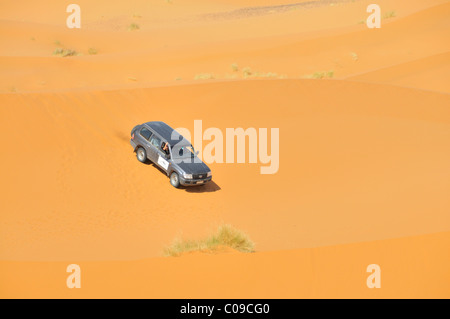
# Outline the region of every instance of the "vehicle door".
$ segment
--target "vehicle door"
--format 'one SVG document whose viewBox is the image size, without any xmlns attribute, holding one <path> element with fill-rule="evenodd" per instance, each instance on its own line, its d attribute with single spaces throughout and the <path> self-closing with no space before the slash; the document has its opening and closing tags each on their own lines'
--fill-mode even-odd
<svg viewBox="0 0 450 319">
<path fill-rule="evenodd" d="M 142 127 L 139 131 L 139 144 L 141 144 L 145 149 L 147 154 L 147 158 L 151 159 L 150 140 L 149 142 L 152 133 L 148 128 L 144 127 Z"/>
<path fill-rule="evenodd" d="M 149 149 L 147 153 L 149 158 L 152 162 L 157 163 L 158 159 L 158 148 L 160 147 L 162 140 L 157 134 L 153 133 L 150 138 L 149 141 L 148 145 L 149 145 L 148 149 Z"/>
<path fill-rule="evenodd" d="M 169 164 L 170 152 L 169 150 L 169 154 L 165 154 L 167 153 L 163 150 L 163 146 L 164 146 L 166 142 L 165 140 L 161 140 L 161 141 L 159 144 L 159 146 L 156 151 L 156 155 L 157 159 L 156 159 L 155 163 L 165 171 L 167 172 L 169 168 L 170 162 Z"/>
</svg>

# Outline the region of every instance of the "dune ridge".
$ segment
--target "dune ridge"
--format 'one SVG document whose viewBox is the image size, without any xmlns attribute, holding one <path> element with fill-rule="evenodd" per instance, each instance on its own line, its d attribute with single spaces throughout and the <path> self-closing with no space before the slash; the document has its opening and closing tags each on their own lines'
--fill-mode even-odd
<svg viewBox="0 0 450 319">
<path fill-rule="evenodd" d="M 59 262 L 26 262 L 0 261 L 0 297 L 6 298 L 189 298 L 282 298 L 448 298 L 450 292 L 448 283 L 450 279 L 448 269 L 450 265 L 449 255 L 443 253 L 450 243 L 450 232 L 427 235 L 327 247 L 254 253 L 250 254 L 230 252 L 223 254 L 189 254 L 182 257 L 153 258 L 134 261 L 80 262 L 81 274 L 81 289 L 67 289 L 64 284 L 67 276 L 66 267 L 73 261 Z M 381 289 L 369 289 L 365 282 L 370 273 L 366 271 L 367 266 L 375 263 L 381 267 Z"/>
<path fill-rule="evenodd" d="M 383 21 L 383 27 L 378 30 L 370 30 L 357 22 L 365 16 L 363 2 L 359 2 L 301 10 L 255 18 L 242 19 L 245 23 L 232 20 L 227 22 L 179 22 L 172 28 L 161 22 L 151 20 L 146 22 L 155 29 L 126 32 L 127 23 L 123 25 L 123 30 L 98 31 L 89 29 L 67 30 L 61 23 L 58 27 L 37 25 L 33 22 L 1 21 L 3 34 L 0 46 L 3 52 L 0 61 L 3 75 L 0 79 L 1 92 L 51 91 L 56 90 L 122 88 L 158 86 L 162 83 L 172 84 L 193 82 L 197 74 L 208 73 L 215 79 L 243 79 L 242 69 L 248 66 L 254 73 L 275 75 L 296 79 L 310 76 L 316 72 L 333 71 L 334 77 L 339 79 L 425 58 L 450 51 L 446 35 L 450 27 L 447 18 L 450 8 L 448 1 L 431 1 L 418 10 L 419 2 L 411 1 L 406 4 L 388 2 L 385 7 L 391 8 L 400 7 L 398 16 Z M 433 89 L 432 82 L 438 91 L 448 87 L 448 77 L 438 76 L 431 82 L 419 75 L 410 78 L 409 86 Z M 51 56 L 57 47 L 72 49 L 83 55 L 66 58 Z M 231 67 L 234 62 L 239 66 L 240 72 L 234 72 Z M 87 52 L 93 47 L 98 53 L 92 56 Z M 401 13 L 411 11 L 417 9 L 404 17 Z M 275 28 L 258 28 L 268 24 Z"/>
<path fill-rule="evenodd" d="M 57 93 L 1 94 L 2 160 L 2 191 L 7 201 L 2 203 L 2 259 L 49 259 L 73 256 L 83 259 L 125 259 L 156 255 L 181 232 L 189 238 L 201 237 L 221 222 L 230 223 L 249 234 L 256 241 L 256 250 L 286 249 L 387 238 L 446 230 L 448 226 L 448 201 L 444 195 L 449 188 L 448 167 L 449 96 L 445 94 L 356 82 L 303 80 L 263 80 L 257 81 L 209 83 L 129 90 Z M 280 170 L 276 175 L 260 175 L 258 164 L 211 164 L 215 183 L 200 189 L 174 190 L 169 184 L 166 176 L 151 165 L 139 165 L 129 143 L 129 132 L 134 125 L 143 121 L 168 118 L 172 127 L 186 127 L 193 131 L 193 120 L 202 119 L 204 130 L 208 127 L 281 127 Z M 216 112 L 228 111 L 219 118 L 203 117 L 212 111 L 211 105 L 216 105 Z M 271 110 L 273 105 L 279 105 L 275 113 L 256 112 L 261 109 Z M 10 136 L 19 126 L 21 131 L 13 140 Z M 184 203 L 187 209 L 179 209 L 177 203 Z M 19 156 L 25 146 L 27 156 Z"/>
</svg>

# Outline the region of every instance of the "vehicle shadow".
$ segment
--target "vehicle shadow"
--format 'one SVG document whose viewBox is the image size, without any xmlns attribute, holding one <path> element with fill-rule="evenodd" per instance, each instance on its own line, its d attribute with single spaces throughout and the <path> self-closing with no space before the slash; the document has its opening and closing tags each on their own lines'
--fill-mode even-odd
<svg viewBox="0 0 450 319">
<path fill-rule="evenodd" d="M 143 164 L 146 165 L 151 166 L 157 169 L 163 174 L 167 176 L 166 172 L 161 168 L 157 165 L 151 161 L 147 159 Z"/>
<path fill-rule="evenodd" d="M 186 190 L 184 191 L 191 193 L 196 193 L 215 192 L 221 190 L 220 186 L 215 183 L 214 181 L 211 181 L 207 183 L 202 185 L 194 186 L 183 186 L 179 188 Z"/>
<path fill-rule="evenodd" d="M 117 130 L 114 130 L 114 133 L 115 137 L 124 142 L 129 144 L 130 142 L 130 135 L 127 135 L 125 132 Z"/>
</svg>

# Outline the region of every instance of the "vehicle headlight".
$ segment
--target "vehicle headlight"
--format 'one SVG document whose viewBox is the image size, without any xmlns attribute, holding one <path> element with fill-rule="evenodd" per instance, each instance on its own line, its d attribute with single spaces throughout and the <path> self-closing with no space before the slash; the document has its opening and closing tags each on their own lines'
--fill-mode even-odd
<svg viewBox="0 0 450 319">
<path fill-rule="evenodd" d="M 207 174 L 207 177 L 211 177 L 212 176 L 212 172 L 210 170 Z"/>
<path fill-rule="evenodd" d="M 192 179 L 193 178 L 192 174 L 183 174 L 183 177 L 186 179 Z"/>
</svg>

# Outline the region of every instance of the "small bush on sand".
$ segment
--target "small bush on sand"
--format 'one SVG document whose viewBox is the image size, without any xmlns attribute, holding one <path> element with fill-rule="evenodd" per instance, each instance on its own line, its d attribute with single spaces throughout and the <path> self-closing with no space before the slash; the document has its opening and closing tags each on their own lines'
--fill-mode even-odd
<svg viewBox="0 0 450 319">
<path fill-rule="evenodd" d="M 244 77 L 249 77 L 253 74 L 251 69 L 250 67 L 246 67 L 242 69 L 242 74 L 243 72 Z"/>
<path fill-rule="evenodd" d="M 332 69 L 331 71 L 321 72 L 316 72 L 311 75 L 305 77 L 308 78 L 318 79 L 329 78 L 333 78 L 334 76 L 334 72 Z"/>
<path fill-rule="evenodd" d="M 231 67 L 233 71 L 233 72 L 237 72 L 239 69 L 239 67 L 237 63 L 233 63 L 232 62 Z"/>
<path fill-rule="evenodd" d="M 260 78 L 277 78 L 281 79 L 283 78 L 287 78 L 287 76 L 283 74 L 281 75 L 276 74 L 278 73 L 272 72 L 265 72 L 267 73 L 261 72 L 255 72 L 253 73 L 252 73 L 251 77 Z"/>
<path fill-rule="evenodd" d="M 210 73 L 200 73 L 202 74 L 198 74 L 193 78 L 196 80 L 207 80 L 214 79 L 214 75 Z"/>
<path fill-rule="evenodd" d="M 245 233 L 232 227 L 231 225 L 223 225 L 218 228 L 216 233 L 203 240 L 185 240 L 177 239 L 168 247 L 164 248 L 164 256 L 180 256 L 182 253 L 195 251 L 212 252 L 219 250 L 220 248 L 227 247 L 234 249 L 241 252 L 254 252 L 254 244 Z"/>
<path fill-rule="evenodd" d="M 388 11 L 390 12 L 386 12 L 382 17 L 382 19 L 387 19 L 391 18 L 396 17 L 396 12 L 394 11 Z"/>
<path fill-rule="evenodd" d="M 96 49 L 91 47 L 91 48 L 88 49 L 88 53 L 91 55 L 96 55 L 98 52 Z"/>
<path fill-rule="evenodd" d="M 128 27 L 128 29 L 127 27 L 128 31 L 130 31 L 139 30 L 140 28 L 140 26 L 139 25 L 135 23 L 131 23 Z"/>
<path fill-rule="evenodd" d="M 58 48 L 54 50 L 53 55 L 62 56 L 60 57 L 65 57 L 79 55 L 75 50 L 59 48 Z"/>
</svg>

